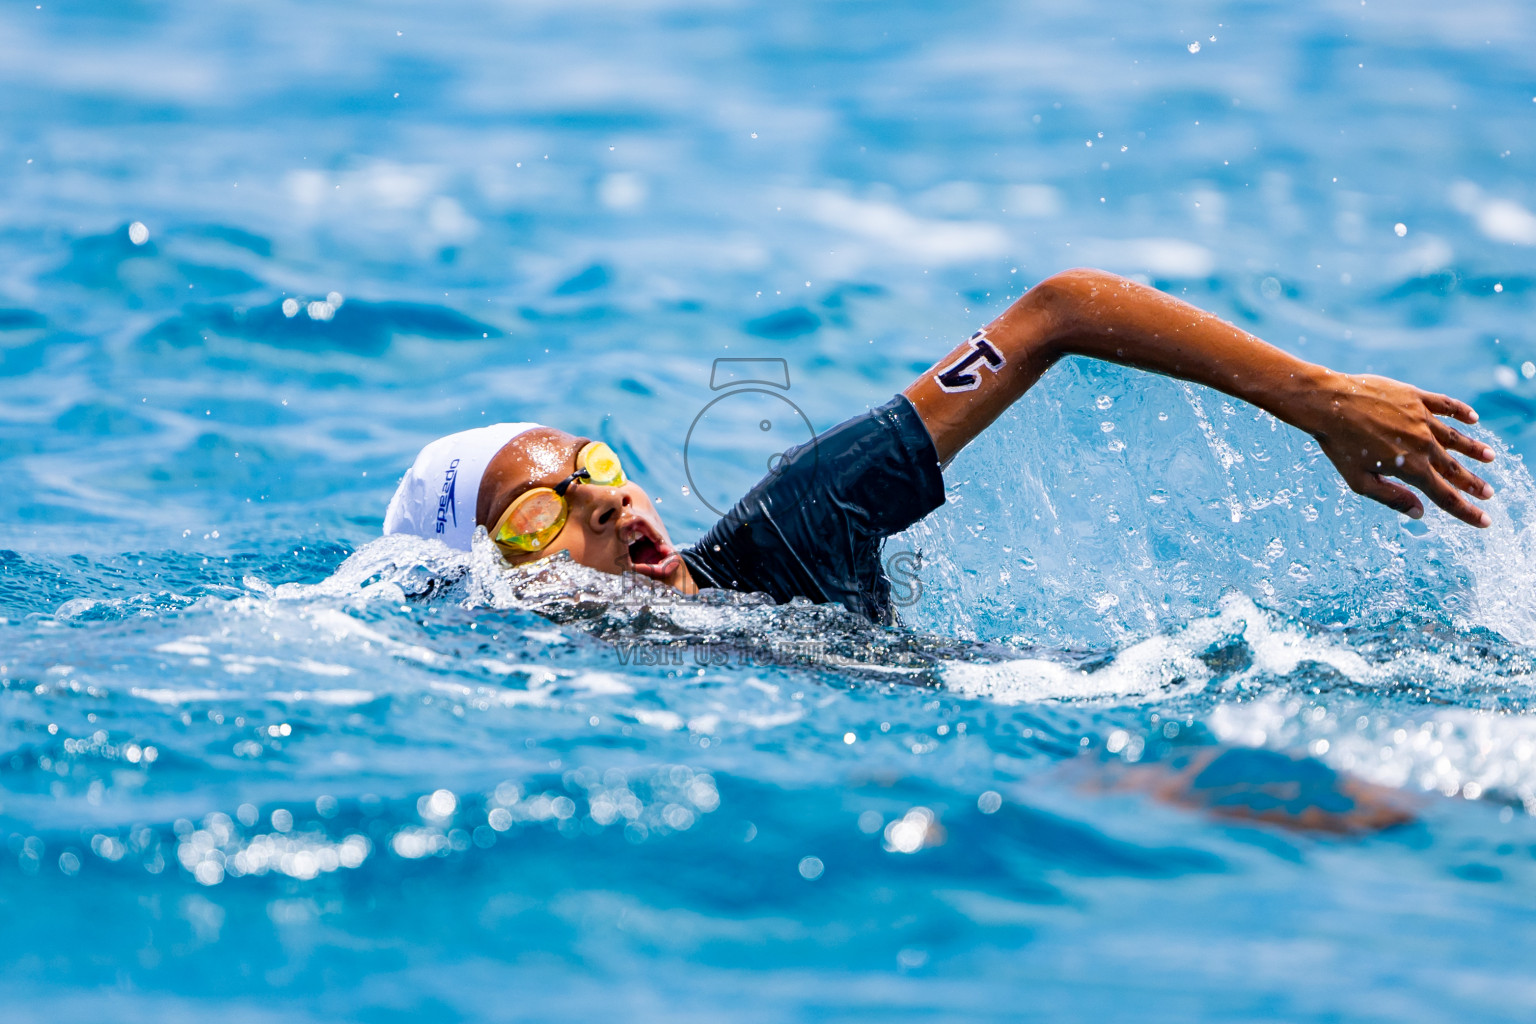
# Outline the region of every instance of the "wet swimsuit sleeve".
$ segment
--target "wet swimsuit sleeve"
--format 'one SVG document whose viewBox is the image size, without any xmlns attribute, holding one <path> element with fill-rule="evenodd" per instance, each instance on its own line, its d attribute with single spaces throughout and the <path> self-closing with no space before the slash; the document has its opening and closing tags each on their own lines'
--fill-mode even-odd
<svg viewBox="0 0 1536 1024">
<path fill-rule="evenodd" d="M 935 446 L 917 413 L 905 396 L 898 395 L 888 403 L 842 423 L 808 443 L 788 450 L 778 467 L 752 488 L 698 543 L 680 552 L 698 586 L 768 594 L 780 603 L 799 595 L 817 603 L 836 602 L 876 622 L 891 622 L 890 585 L 880 561 L 880 541 L 912 524 L 944 503 L 943 481 Z"/>
</svg>

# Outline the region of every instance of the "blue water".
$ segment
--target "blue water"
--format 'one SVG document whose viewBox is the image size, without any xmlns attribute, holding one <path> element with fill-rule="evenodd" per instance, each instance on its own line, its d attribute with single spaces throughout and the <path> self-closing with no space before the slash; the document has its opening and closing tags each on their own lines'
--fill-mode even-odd
<svg viewBox="0 0 1536 1024">
<path fill-rule="evenodd" d="M 0 11 L 0 691 L 0 984 L 5 1020 L 1224 1020 L 1346 1021 L 1531 1020 L 1536 888 L 1536 489 L 1520 456 L 1536 451 L 1535 13 L 1518 2 L 1115 5 L 578 3 L 171 3 L 44 2 Z M 670 600 L 562 565 L 520 576 L 410 540 L 377 538 L 394 481 L 426 439 L 481 422 L 535 418 L 610 441 L 684 541 L 757 475 L 749 417 L 683 450 L 720 356 L 784 359 L 793 403 L 816 430 L 881 401 L 1051 270 L 1097 264 L 1181 294 L 1310 359 L 1403 377 L 1474 402 L 1498 448 L 1492 530 L 1474 535 L 1437 512 L 1412 525 L 1347 493 L 1305 438 L 1216 394 L 1099 365 L 1063 365 L 949 470 L 949 505 L 889 545 L 917 567 L 899 631 L 873 630 L 828 609 Z M 1231 817 L 1219 792 L 1149 795 L 1184 760 L 1220 753 L 1247 805 L 1332 806 L 1346 777 L 1373 783 L 1412 811 L 1410 825 L 1340 834 Z"/>
</svg>

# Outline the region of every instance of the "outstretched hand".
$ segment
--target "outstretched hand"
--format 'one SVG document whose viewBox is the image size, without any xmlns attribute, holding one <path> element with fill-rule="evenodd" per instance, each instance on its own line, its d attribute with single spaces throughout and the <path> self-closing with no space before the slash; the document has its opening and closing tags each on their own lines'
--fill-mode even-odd
<svg viewBox="0 0 1536 1024">
<path fill-rule="evenodd" d="M 1487 527 L 1491 521 L 1486 513 L 1467 500 L 1466 494 L 1483 500 L 1492 496 L 1493 488 L 1451 455 L 1454 451 L 1486 463 L 1495 460 L 1493 449 L 1443 422 L 1439 417 L 1446 416 L 1468 424 L 1477 423 L 1477 413 L 1465 403 L 1381 376 L 1335 374 L 1325 386 L 1311 393 L 1307 413 L 1296 424 L 1312 433 L 1351 489 L 1415 519 L 1423 517 L 1424 505 L 1413 491 L 1387 477 L 1394 477 L 1422 491 L 1430 500 L 1455 517 L 1473 526 Z"/>
</svg>

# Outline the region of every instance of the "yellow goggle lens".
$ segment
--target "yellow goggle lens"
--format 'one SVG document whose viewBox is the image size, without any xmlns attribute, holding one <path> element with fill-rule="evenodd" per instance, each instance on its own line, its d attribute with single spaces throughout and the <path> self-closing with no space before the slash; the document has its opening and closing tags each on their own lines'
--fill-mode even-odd
<svg viewBox="0 0 1536 1024">
<path fill-rule="evenodd" d="M 515 500 L 498 523 L 493 539 L 498 544 L 530 552 L 539 551 L 557 536 L 567 520 L 568 508 L 566 501 L 551 488 L 541 487 L 528 491 Z"/>
<path fill-rule="evenodd" d="M 592 442 L 583 447 L 577 458 L 576 468 L 587 472 L 589 482 L 606 486 L 623 486 L 627 481 L 618 457 L 605 442 Z"/>
</svg>

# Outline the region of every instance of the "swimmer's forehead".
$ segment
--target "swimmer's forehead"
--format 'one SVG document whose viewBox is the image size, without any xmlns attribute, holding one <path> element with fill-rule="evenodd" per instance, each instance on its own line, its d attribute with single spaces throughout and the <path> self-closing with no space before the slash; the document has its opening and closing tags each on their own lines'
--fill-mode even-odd
<svg viewBox="0 0 1536 1024">
<path fill-rule="evenodd" d="M 477 507 L 477 521 L 487 525 L 494 524 L 516 494 L 536 483 L 546 483 L 569 476 L 574 459 L 588 439 L 552 427 L 539 427 L 524 432 L 505 444 L 489 462 L 483 475 Z"/>
<path fill-rule="evenodd" d="M 493 458 L 486 472 L 520 474 L 530 481 L 554 474 L 567 475 L 572 461 L 588 439 L 551 427 L 540 427 L 526 431 L 507 443 Z"/>
</svg>

